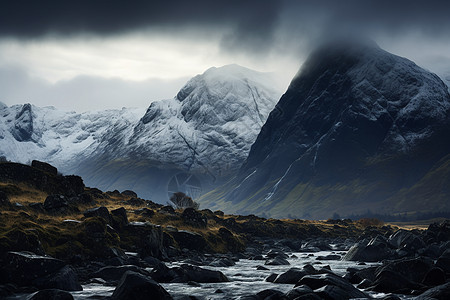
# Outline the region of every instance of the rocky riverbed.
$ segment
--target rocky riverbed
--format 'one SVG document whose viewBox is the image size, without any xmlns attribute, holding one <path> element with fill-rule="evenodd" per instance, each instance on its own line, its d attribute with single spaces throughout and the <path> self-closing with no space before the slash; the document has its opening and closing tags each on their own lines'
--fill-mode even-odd
<svg viewBox="0 0 450 300">
<path fill-rule="evenodd" d="M 117 191 L 107 192 L 85 187 L 80 177 L 58 175 L 56 170 L 45 165 L 27 166 L 16 164 L 0 164 L 0 298 L 5 299 L 270 299 L 450 299 L 450 220 L 431 224 L 427 230 L 405 230 L 374 220 L 338 220 L 318 221 L 265 219 L 255 216 L 231 216 L 219 211 L 184 209 L 177 210 L 138 198 L 133 191 Z"/>
</svg>

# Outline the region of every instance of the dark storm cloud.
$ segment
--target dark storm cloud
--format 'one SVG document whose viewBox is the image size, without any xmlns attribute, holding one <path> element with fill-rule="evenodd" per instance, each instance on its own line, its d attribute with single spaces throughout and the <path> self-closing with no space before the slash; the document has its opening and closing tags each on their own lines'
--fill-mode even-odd
<svg viewBox="0 0 450 300">
<path fill-rule="evenodd" d="M 225 51 L 240 50 L 248 50 L 252 52 L 260 52 L 287 41 L 288 46 L 290 40 L 297 40 L 299 36 L 307 40 L 341 31 L 346 32 L 358 31 L 362 34 L 380 33 L 389 35 L 402 34 L 413 31 L 433 36 L 447 36 L 450 29 L 448 13 L 450 9 L 450 1 L 441 1 L 433 0 L 423 1 L 349 0 L 345 1 L 325 0 L 306 1 L 282 0 L 214 1 L 210 0 L 190 1 L 118 1 L 114 0 L 34 1 L 2 1 L 0 5 L 0 35 L 18 38 L 36 38 L 49 34 L 67 36 L 87 33 L 97 35 L 111 35 L 146 29 L 155 29 L 169 35 L 190 27 L 221 36 L 221 46 Z"/>
</svg>

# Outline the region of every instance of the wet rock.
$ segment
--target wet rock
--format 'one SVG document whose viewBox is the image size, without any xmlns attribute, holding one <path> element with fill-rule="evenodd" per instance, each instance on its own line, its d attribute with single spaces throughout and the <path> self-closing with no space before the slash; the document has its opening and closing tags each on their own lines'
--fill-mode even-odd
<svg viewBox="0 0 450 300">
<path fill-rule="evenodd" d="M 256 269 L 258 270 L 262 270 L 266 271 L 271 270 L 263 266 L 257 266 Z"/>
<path fill-rule="evenodd" d="M 236 263 L 232 260 L 227 258 L 224 258 L 220 259 L 216 259 L 212 261 L 209 265 L 209 266 L 220 267 L 228 267 L 236 265 L 234 264 Z"/>
<path fill-rule="evenodd" d="M 308 274 L 304 269 L 296 268 L 292 268 L 287 271 L 277 276 L 275 280 L 273 281 L 274 283 L 293 284 L 297 283 L 303 276 L 308 275 Z"/>
<path fill-rule="evenodd" d="M 46 289 L 37 292 L 32 295 L 30 295 L 32 296 L 26 299 L 30 300 L 72 300 L 74 299 L 72 295 L 69 292 L 57 289 Z"/>
<path fill-rule="evenodd" d="M 284 252 L 280 250 L 276 249 L 272 249 L 265 255 L 269 258 L 274 258 L 279 257 L 285 259 L 289 258 L 289 256 Z"/>
<path fill-rule="evenodd" d="M 427 272 L 422 282 L 424 285 L 431 286 L 435 286 L 444 284 L 446 281 L 446 274 L 441 268 L 435 267 L 433 268 Z"/>
<path fill-rule="evenodd" d="M 271 282 L 273 283 L 278 276 L 278 274 L 274 273 L 271 274 L 267 277 L 265 279 L 266 282 Z"/>
<path fill-rule="evenodd" d="M 30 252 L 8 252 L 3 262 L 1 276 L 3 276 L 3 282 L 10 282 L 22 286 L 31 286 L 34 280 L 56 273 L 65 266 L 65 263 L 61 260 L 46 256 L 40 256 Z"/>
<path fill-rule="evenodd" d="M 276 266 L 283 265 L 290 265 L 290 264 L 286 259 L 279 257 L 274 257 L 276 258 L 266 260 L 265 263 L 265 265 L 272 265 Z"/>
<path fill-rule="evenodd" d="M 313 293 L 313 290 L 307 286 L 305 285 L 301 285 L 303 286 L 299 286 L 286 293 L 286 297 L 291 300 L 292 299 L 297 299 L 298 297 Z"/>
<path fill-rule="evenodd" d="M 303 277 L 296 285 L 297 286 L 305 285 L 315 290 L 328 286 L 334 286 L 340 289 L 333 289 L 330 287 L 323 289 L 322 293 L 330 293 L 334 290 L 337 295 L 342 289 L 348 297 L 345 299 L 354 298 L 369 298 L 368 295 L 354 287 L 354 286 L 343 278 L 331 273 L 326 274 L 318 275 L 308 275 Z"/>
<path fill-rule="evenodd" d="M 376 270 L 379 268 L 374 266 L 375 267 L 370 267 L 363 269 L 361 269 L 349 268 L 344 278 L 345 278 L 350 282 L 353 284 L 358 284 L 362 282 L 364 280 L 369 280 L 372 282 L 376 280 Z"/>
<path fill-rule="evenodd" d="M 50 195 L 45 199 L 44 204 L 44 209 L 49 212 L 62 212 L 66 211 L 69 207 L 69 202 L 67 198 L 63 195 L 59 195 L 55 194 L 54 195 Z"/>
<path fill-rule="evenodd" d="M 327 285 L 322 287 L 315 290 L 314 293 L 320 297 L 322 299 L 342 300 L 346 300 L 350 298 L 352 298 L 344 289 L 338 286 L 332 285 Z"/>
<path fill-rule="evenodd" d="M 283 293 L 277 290 L 271 289 L 267 289 L 257 293 L 256 296 L 259 298 L 257 299 L 266 300 L 271 300 L 286 299 Z"/>
<path fill-rule="evenodd" d="M 450 299 L 450 282 L 442 285 L 437 286 L 426 291 L 414 299 L 417 300 L 428 300 L 432 299 L 441 300 L 446 300 Z"/>
<path fill-rule="evenodd" d="M 139 300 L 149 299 L 150 294 L 151 298 L 156 300 L 163 299 L 172 299 L 169 293 L 161 286 L 150 277 L 137 273 L 131 271 L 127 271 L 122 277 L 119 283 L 113 293 L 111 297 L 112 300 L 130 299 Z"/>
<path fill-rule="evenodd" d="M 425 258 L 416 258 L 414 259 L 404 259 L 392 261 L 387 262 L 384 266 L 379 267 L 376 273 L 378 279 L 379 275 L 378 274 L 386 270 L 389 270 L 396 273 L 400 277 L 405 277 L 409 281 L 413 283 L 420 283 L 424 278 L 426 274 L 430 271 L 433 266 L 433 261 L 429 259 Z"/>
<path fill-rule="evenodd" d="M 40 289 L 57 289 L 67 291 L 81 291 L 82 287 L 79 282 L 77 275 L 73 269 L 69 266 L 65 266 L 58 271 L 43 277 L 37 278 L 33 281 L 33 285 Z"/>
<path fill-rule="evenodd" d="M 393 257 L 393 252 L 390 248 L 387 242 L 383 237 L 377 236 L 368 243 L 362 242 L 357 243 L 348 250 L 347 254 L 341 259 L 351 261 L 376 262 Z"/>
<path fill-rule="evenodd" d="M 377 274 L 376 279 L 373 285 L 370 289 L 377 292 L 389 293 L 393 293 L 410 294 L 410 292 L 418 287 L 418 285 L 413 283 L 404 276 L 403 276 L 397 272 L 390 270 L 383 270 Z"/>
<path fill-rule="evenodd" d="M 229 280 L 222 272 L 218 271 L 201 268 L 200 267 L 186 264 L 184 264 L 178 267 L 169 268 L 162 263 L 154 268 L 150 276 L 159 282 L 183 282 L 194 281 L 200 283 L 209 283 L 228 282 Z"/>
<path fill-rule="evenodd" d="M 181 218 L 185 224 L 193 226 L 193 227 L 206 228 L 207 224 L 207 218 L 198 211 L 191 207 L 187 207 L 189 208 L 185 208 L 181 215 Z"/>
<path fill-rule="evenodd" d="M 133 265 L 124 265 L 122 266 L 110 266 L 104 267 L 97 271 L 92 274 L 93 279 L 94 278 L 101 278 L 107 281 L 117 281 L 121 279 L 124 274 L 128 271 L 132 271 L 132 272 L 141 274 L 145 276 L 150 276 L 150 273 L 144 269 L 138 267 Z"/>
<path fill-rule="evenodd" d="M 324 256 L 320 256 L 316 257 L 316 260 L 322 261 L 331 260 L 340 260 L 341 258 L 341 256 L 336 254 L 331 254 Z"/>
<path fill-rule="evenodd" d="M 438 267 L 442 269 L 447 275 L 450 275 L 450 258 L 444 257 L 440 257 L 436 262 L 436 267 Z"/>
</svg>

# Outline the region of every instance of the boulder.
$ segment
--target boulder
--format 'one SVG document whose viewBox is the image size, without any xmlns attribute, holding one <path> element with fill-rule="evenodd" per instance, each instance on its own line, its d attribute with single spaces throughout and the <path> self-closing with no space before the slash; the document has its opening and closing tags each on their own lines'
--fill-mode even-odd
<svg viewBox="0 0 450 300">
<path fill-rule="evenodd" d="M 316 257 L 316 260 L 322 261 L 331 260 L 340 260 L 341 258 L 341 256 L 336 254 L 331 254 L 324 256 L 320 256 Z"/>
<path fill-rule="evenodd" d="M 68 209 L 69 205 L 69 202 L 67 198 L 63 195 L 54 194 L 47 196 L 47 197 L 44 202 L 44 209 L 49 212 L 62 212 Z"/>
<path fill-rule="evenodd" d="M 130 241 L 130 245 L 131 249 L 128 249 L 128 251 L 135 251 L 139 253 L 141 257 L 145 257 L 150 256 L 158 258 L 162 258 L 164 254 L 163 231 L 161 226 L 155 225 L 148 222 L 131 222 L 122 229 L 123 233 L 120 235 L 126 236 Z"/>
<path fill-rule="evenodd" d="M 426 291 L 414 299 L 417 300 L 428 300 L 432 299 L 441 300 L 446 300 L 450 299 L 450 282 L 437 286 Z"/>
<path fill-rule="evenodd" d="M 133 192 L 135 191 L 129 190 L 125 190 L 120 194 L 134 198 L 138 198 L 138 197 L 137 193 Z"/>
<path fill-rule="evenodd" d="M 93 217 L 100 217 L 110 224 L 112 223 L 112 219 L 108 209 L 106 207 L 102 206 L 100 207 L 98 207 L 90 209 L 84 212 L 83 214 L 86 218 Z"/>
<path fill-rule="evenodd" d="M 150 298 L 155 300 L 164 299 L 172 299 L 169 293 L 161 286 L 150 277 L 137 273 L 131 271 L 127 271 L 122 277 L 119 283 L 113 293 L 111 297 L 112 300 L 120 300 L 124 299 L 137 300 L 145 300 Z"/>
<path fill-rule="evenodd" d="M 301 296 L 313 293 L 313 290 L 307 286 L 305 285 L 300 285 L 302 286 L 298 286 L 287 293 L 286 292 L 286 297 L 291 300 L 292 299 L 296 299 Z"/>
<path fill-rule="evenodd" d="M 274 257 L 276 258 L 266 260 L 265 263 L 265 265 L 272 265 L 276 266 L 283 265 L 290 265 L 289 261 L 281 257 Z"/>
<path fill-rule="evenodd" d="M 189 207 L 184 209 L 181 215 L 181 218 L 185 224 L 195 227 L 204 228 L 208 227 L 207 226 L 207 220 L 206 216 L 205 216 L 198 211 L 191 207 Z"/>
<path fill-rule="evenodd" d="M 276 283 L 290 284 L 294 284 L 298 282 L 303 276 L 308 275 L 308 271 L 307 273 L 304 269 L 296 268 L 292 268 L 287 271 L 277 276 L 273 282 Z"/>
<path fill-rule="evenodd" d="M 40 289 L 55 289 L 67 291 L 81 291 L 82 287 L 78 280 L 78 276 L 72 268 L 68 266 L 65 266 L 56 272 L 43 277 L 36 278 L 33 282 L 33 286 L 35 286 Z"/>
<path fill-rule="evenodd" d="M 26 299 L 31 300 L 72 300 L 74 299 L 72 295 L 69 292 L 57 289 L 44 289 L 46 290 L 41 290 L 33 294 L 28 298 Z"/>
<path fill-rule="evenodd" d="M 151 277 L 160 282 L 185 282 L 193 281 L 199 283 L 208 283 L 229 282 L 229 280 L 222 272 L 218 271 L 201 268 L 200 267 L 187 264 L 183 264 L 178 267 L 169 268 L 163 264 L 159 264 L 161 265 L 156 266 L 151 273 Z"/>
<path fill-rule="evenodd" d="M 150 218 L 154 216 L 155 212 L 153 210 L 146 208 L 142 208 L 134 211 L 136 215 L 137 214 L 142 215 L 142 216 Z"/>
<path fill-rule="evenodd" d="M 65 266 L 65 263 L 61 260 L 46 256 L 42 256 L 29 252 L 8 252 L 4 260 L 2 275 L 4 277 L 5 282 L 10 282 L 22 286 L 30 286 L 34 280 L 56 273 Z"/>
<path fill-rule="evenodd" d="M 207 243 L 203 236 L 197 233 L 185 230 L 178 230 L 180 231 L 170 233 L 172 236 L 178 244 L 181 249 L 185 248 L 191 250 L 195 250 L 202 251 L 206 249 L 207 247 Z"/>
<path fill-rule="evenodd" d="M 387 242 L 381 237 L 376 237 L 366 244 L 365 242 L 360 242 L 353 245 L 342 259 L 345 260 L 352 261 L 377 262 L 385 259 L 392 258 L 393 252 L 390 248 Z"/>
<path fill-rule="evenodd" d="M 412 290 L 418 288 L 418 285 L 414 283 L 409 280 L 404 276 L 397 272 L 390 270 L 383 270 L 377 274 L 376 279 L 373 285 L 370 289 L 377 292 L 388 293 L 393 293 L 410 294 Z"/>
<path fill-rule="evenodd" d="M 133 265 L 125 265 L 121 266 L 110 266 L 104 267 L 97 271 L 92 274 L 92 278 L 101 278 L 107 281 L 116 281 L 120 280 L 125 273 L 129 271 L 133 271 L 132 272 L 141 274 L 145 276 L 149 276 L 150 274 L 149 272 L 144 269 L 138 267 Z"/>
<path fill-rule="evenodd" d="M 336 294 L 340 294 L 341 289 L 347 295 L 346 299 L 353 298 L 369 298 L 369 296 L 363 292 L 354 287 L 351 283 L 347 281 L 343 278 L 331 273 L 319 275 L 306 275 L 297 283 L 295 287 L 305 285 L 315 290 L 328 286 L 334 286 L 339 289 L 333 289 L 329 287 L 322 290 L 323 293 L 331 293 L 332 290 L 334 290 Z"/>
<path fill-rule="evenodd" d="M 284 294 L 280 291 L 272 289 L 267 289 L 257 293 L 256 295 L 258 298 L 259 299 L 268 300 L 272 300 L 285 299 Z"/>
<path fill-rule="evenodd" d="M 0 191 L 0 206 L 9 206 L 11 205 L 8 195 L 2 191 Z"/>
<path fill-rule="evenodd" d="M 117 209 L 111 211 L 111 215 L 113 220 L 113 225 L 116 229 L 121 228 L 126 225 L 128 224 L 128 220 L 127 213 L 126 209 L 123 207 L 121 207 Z"/>
<path fill-rule="evenodd" d="M 33 160 L 31 164 L 31 166 L 42 171 L 55 176 L 58 174 L 57 168 L 47 163 L 35 160 Z"/>
<path fill-rule="evenodd" d="M 424 285 L 431 286 L 435 286 L 444 284 L 446 281 L 446 275 L 444 271 L 440 268 L 436 267 L 434 267 L 427 272 L 422 282 Z"/>
</svg>

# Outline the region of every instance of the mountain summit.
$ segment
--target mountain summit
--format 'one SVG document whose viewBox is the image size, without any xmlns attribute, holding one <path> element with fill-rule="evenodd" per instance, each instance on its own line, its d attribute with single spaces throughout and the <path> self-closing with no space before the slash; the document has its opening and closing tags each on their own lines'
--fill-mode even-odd
<svg viewBox="0 0 450 300">
<path fill-rule="evenodd" d="M 238 175 L 230 184 L 206 196 L 204 202 L 213 208 L 230 209 L 242 213 L 266 214 L 276 217 L 329 218 L 336 212 L 343 216 L 371 211 L 383 213 L 410 212 L 449 209 L 449 188 L 450 121 L 449 117 L 450 97 L 447 87 L 437 76 L 419 67 L 407 59 L 388 53 L 372 43 L 329 43 L 313 52 L 292 81 L 288 89 L 269 116 Z M 431 176 L 436 180 L 432 185 L 423 185 L 424 180 L 431 180 Z"/>
<path fill-rule="evenodd" d="M 272 74 L 258 72 L 236 65 L 228 65 L 220 68 L 213 67 L 189 80 L 173 99 L 152 102 L 147 111 L 139 109 L 111 110 L 79 114 L 59 111 L 50 107 L 41 108 L 28 104 L 9 107 L 0 103 L 0 155 L 10 160 L 24 163 L 35 159 L 51 163 L 64 173 L 73 173 L 83 176 L 87 185 L 96 186 L 104 190 L 117 189 L 123 190 L 132 189 L 142 197 L 164 204 L 168 199 L 168 186 L 172 183 L 170 190 L 174 192 L 191 188 L 198 194 L 228 179 L 238 171 L 262 127 L 281 94 L 275 86 Z"/>
</svg>

